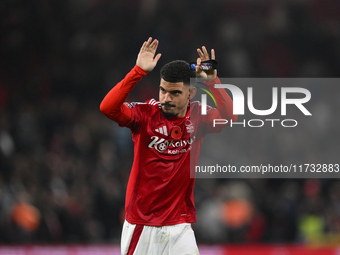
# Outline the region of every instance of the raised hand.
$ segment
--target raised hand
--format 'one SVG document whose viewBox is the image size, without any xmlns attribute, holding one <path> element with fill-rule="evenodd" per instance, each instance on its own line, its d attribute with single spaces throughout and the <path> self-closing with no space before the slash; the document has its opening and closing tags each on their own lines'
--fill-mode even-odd
<svg viewBox="0 0 340 255">
<path fill-rule="evenodd" d="M 205 46 L 202 46 L 202 50 L 198 48 L 197 51 L 200 57 L 198 58 L 197 59 L 196 71 L 200 78 L 207 80 L 210 80 L 216 78 L 217 74 L 217 69 L 205 71 L 204 72 L 201 66 L 201 62 L 203 61 L 210 60 L 209 54 Z M 211 59 L 214 60 L 215 60 L 215 52 L 213 48 L 211 51 Z"/>
<path fill-rule="evenodd" d="M 136 65 L 137 65 L 141 68 L 147 72 L 149 72 L 153 70 L 161 56 L 160 52 L 155 56 L 156 51 L 159 43 L 160 42 L 156 39 L 152 41 L 152 37 L 149 37 L 149 39 L 143 43 L 137 58 Z"/>
</svg>

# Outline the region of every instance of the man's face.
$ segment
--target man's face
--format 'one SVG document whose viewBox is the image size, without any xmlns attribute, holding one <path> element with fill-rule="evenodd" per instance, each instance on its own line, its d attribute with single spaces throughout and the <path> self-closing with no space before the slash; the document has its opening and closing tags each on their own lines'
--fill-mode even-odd
<svg viewBox="0 0 340 255">
<path fill-rule="evenodd" d="M 190 92 L 192 92 L 192 89 L 190 89 L 190 86 L 186 85 L 182 82 L 173 83 L 165 81 L 164 79 L 161 79 L 160 86 L 159 95 L 159 99 L 163 112 L 166 117 L 173 116 L 180 117 L 184 117 L 186 113 L 188 104 L 190 99 Z"/>
</svg>

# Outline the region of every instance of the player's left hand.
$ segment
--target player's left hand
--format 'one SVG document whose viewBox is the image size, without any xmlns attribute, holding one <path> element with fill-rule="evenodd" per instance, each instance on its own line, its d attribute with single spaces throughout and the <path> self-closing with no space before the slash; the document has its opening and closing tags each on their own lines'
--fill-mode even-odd
<svg viewBox="0 0 340 255">
<path fill-rule="evenodd" d="M 199 77 L 205 80 L 211 80 L 217 77 L 217 70 L 215 69 L 213 70 L 203 71 L 201 66 L 201 62 L 203 61 L 210 60 L 210 57 L 208 52 L 205 46 L 202 46 L 202 50 L 198 48 L 197 51 L 200 57 L 198 58 L 197 59 L 196 71 Z M 215 60 L 215 52 L 213 48 L 211 51 L 211 59 L 214 60 Z"/>
</svg>

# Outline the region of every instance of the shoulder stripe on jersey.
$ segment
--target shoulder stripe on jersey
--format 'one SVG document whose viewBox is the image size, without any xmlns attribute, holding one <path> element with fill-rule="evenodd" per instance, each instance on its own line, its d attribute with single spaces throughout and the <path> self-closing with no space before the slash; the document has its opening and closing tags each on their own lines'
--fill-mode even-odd
<svg viewBox="0 0 340 255">
<path fill-rule="evenodd" d="M 150 99 L 150 102 L 149 100 L 148 104 L 153 105 L 157 105 L 160 103 L 158 102 L 154 99 Z"/>
<path fill-rule="evenodd" d="M 154 106 L 158 106 L 161 104 L 154 99 L 150 99 L 149 102 L 124 102 L 124 104 L 126 104 L 129 108 L 133 108 L 135 105 L 139 105 L 148 104 Z"/>
</svg>

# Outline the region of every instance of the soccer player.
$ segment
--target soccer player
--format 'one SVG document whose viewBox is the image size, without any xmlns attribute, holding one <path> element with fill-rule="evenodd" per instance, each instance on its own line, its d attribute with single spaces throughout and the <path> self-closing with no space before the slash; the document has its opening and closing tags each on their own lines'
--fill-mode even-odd
<svg viewBox="0 0 340 255">
<path fill-rule="evenodd" d="M 150 255 L 171 254 L 175 255 L 188 254 L 199 254 L 191 223 L 196 221 L 196 216 L 193 196 L 194 178 L 190 178 L 190 153 L 194 153 L 194 160 L 197 164 L 199 150 L 204 134 L 221 131 L 212 126 L 213 119 L 220 118 L 236 121 L 237 117 L 232 114 L 232 100 L 224 89 L 214 89 L 213 85 L 219 83 L 216 70 L 203 71 L 201 61 L 210 60 L 209 54 L 204 46 L 197 50 L 199 57 L 194 71 L 187 62 L 179 60 L 173 61 L 165 65 L 160 71 L 159 102 L 152 98 L 144 103 L 125 103 L 128 94 L 143 77 L 154 69 L 162 54 L 156 52 L 159 42 L 150 37 L 142 46 L 138 55 L 136 64 L 123 80 L 110 90 L 103 100 L 100 106 L 101 112 L 121 126 L 131 129 L 134 146 L 134 159 L 127 187 L 125 206 L 126 217 L 123 227 L 121 243 L 121 254 L 133 254 Z M 207 107 L 206 115 L 201 114 L 201 102 L 189 102 L 195 96 L 196 88 L 190 85 L 190 78 L 203 77 L 207 86 L 216 92 L 219 98 L 217 108 Z M 215 60 L 215 52 L 211 49 L 211 59 Z"/>
</svg>

